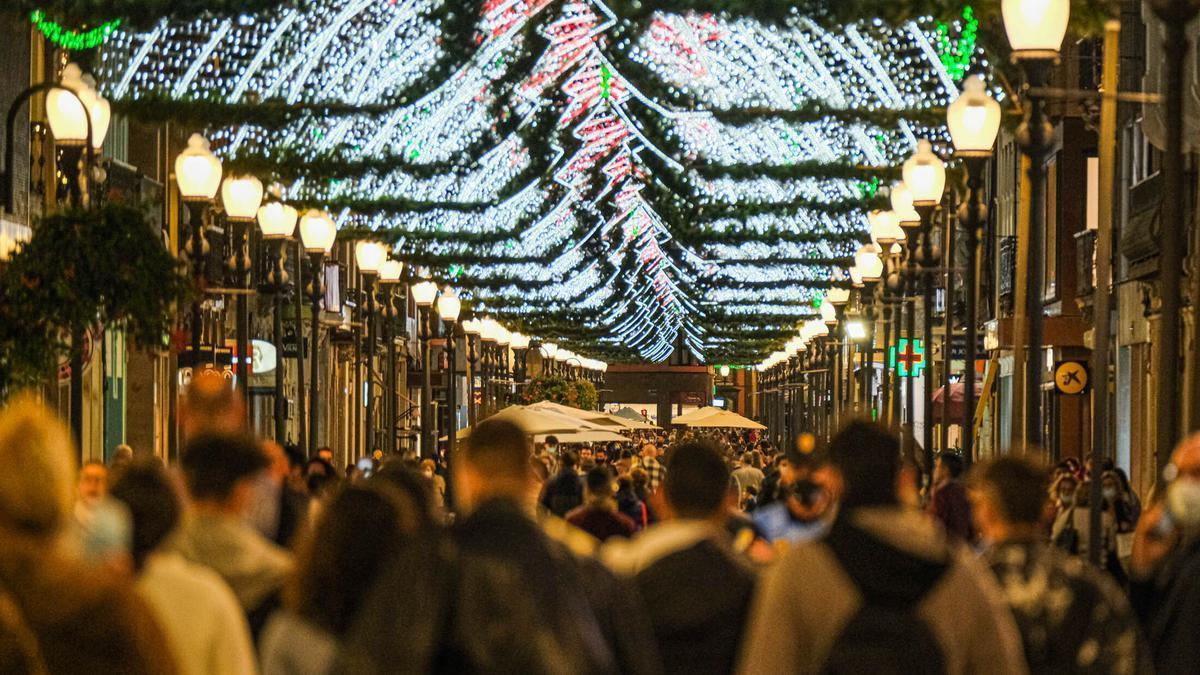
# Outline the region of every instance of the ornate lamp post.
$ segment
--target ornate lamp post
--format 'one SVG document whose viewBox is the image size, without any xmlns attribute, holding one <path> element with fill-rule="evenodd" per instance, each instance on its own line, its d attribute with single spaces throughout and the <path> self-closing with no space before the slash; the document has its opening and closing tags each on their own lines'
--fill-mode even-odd
<svg viewBox="0 0 1200 675">
<path fill-rule="evenodd" d="M 883 275 L 883 261 L 880 255 L 881 250 L 877 244 L 865 244 L 856 254 L 856 265 L 863 278 L 864 288 L 860 296 L 863 307 L 866 324 L 865 346 L 864 355 L 866 360 L 864 378 L 863 398 L 867 405 L 867 413 L 870 414 L 873 409 L 874 396 L 872 391 L 874 363 L 875 316 L 874 312 L 875 290 Z"/>
<path fill-rule="evenodd" d="M 449 420 L 447 453 L 448 458 L 455 456 L 458 421 L 456 355 L 457 325 L 461 309 L 461 301 L 454 288 L 448 285 L 443 290 L 437 301 L 438 312 L 445 326 L 446 334 L 447 375 L 446 394 Z"/>
<path fill-rule="evenodd" d="M 1035 93 L 1047 84 L 1052 67 L 1058 62 L 1060 48 L 1066 32 L 1070 10 L 1070 0 L 1003 0 L 1001 8 L 1006 31 L 1012 48 L 1012 60 L 1020 65 L 1025 74 L 1028 114 L 1017 135 L 1020 148 L 1029 160 L 1028 177 L 1030 184 L 1029 207 L 1029 240 L 1024 244 L 1028 254 L 1028 290 L 1027 294 L 1028 346 L 1026 356 L 1026 417 L 1025 440 L 1027 446 L 1040 445 L 1042 439 L 1041 386 L 1043 369 L 1042 354 L 1045 227 L 1045 160 L 1053 129 L 1045 117 L 1043 97 Z M 1176 385 L 1178 342 L 1178 331 L 1164 331 L 1160 354 L 1171 355 L 1162 363 L 1167 366 L 1159 384 Z M 1177 280 L 1172 289 L 1164 285 L 1162 312 L 1167 321 L 1178 319 L 1179 293 Z M 1182 260 L 1182 246 L 1171 246 L 1169 241 L 1163 241 L 1163 265 Z M 1176 395 L 1174 386 L 1159 391 L 1170 391 L 1171 404 L 1175 405 Z"/>
<path fill-rule="evenodd" d="M 509 403 L 513 375 L 510 361 L 509 348 L 512 333 L 500 324 L 496 333 L 496 340 L 498 367 L 501 376 L 498 380 L 500 387 L 497 399 L 497 405 L 498 409 L 506 407 Z"/>
<path fill-rule="evenodd" d="M 945 170 L 943 161 L 933 153 L 932 144 L 925 139 L 918 143 L 917 152 L 903 164 L 904 183 L 911 192 L 913 205 L 920 217 L 921 240 L 919 248 L 912 246 L 914 253 L 920 251 L 913 261 L 918 261 L 927 269 L 921 276 L 923 291 L 923 333 L 927 351 L 932 342 L 932 320 L 934 292 L 931 270 L 937 263 L 937 253 L 932 240 L 932 217 L 944 194 L 945 186 Z M 933 379 L 927 367 L 924 377 L 924 405 L 923 448 L 926 453 L 932 452 L 933 434 L 932 414 Z"/>
<path fill-rule="evenodd" d="M 374 292 L 374 284 L 387 257 L 387 249 L 382 245 L 374 241 L 359 240 L 355 246 L 355 256 L 359 272 L 362 276 L 363 289 L 366 299 L 366 308 L 364 316 L 367 329 L 366 353 L 365 406 L 365 440 L 364 454 L 369 455 L 375 450 L 375 397 L 374 357 L 377 347 L 377 328 Z"/>
<path fill-rule="evenodd" d="M 897 242 L 905 239 L 905 234 L 894 211 L 873 211 L 868 216 L 871 237 L 880 248 L 882 268 L 881 273 L 884 277 L 890 277 L 893 246 L 897 246 Z M 883 319 L 884 337 L 883 341 L 884 359 L 881 380 L 881 408 L 880 419 L 890 421 L 891 385 L 891 373 L 887 358 L 892 342 L 893 304 L 890 297 L 888 284 L 882 284 L 881 300 L 883 305 Z"/>
<path fill-rule="evenodd" d="M 485 316 L 481 321 L 480 341 L 481 345 L 481 368 L 482 380 L 481 385 L 483 408 L 485 417 L 493 413 L 494 391 L 494 377 L 497 366 L 495 348 L 499 330 L 499 324 L 493 319 Z"/>
<path fill-rule="evenodd" d="M 384 407 L 382 416 L 387 429 L 382 444 L 382 449 L 386 455 L 396 451 L 396 430 L 398 426 L 397 403 L 397 366 L 395 336 L 393 332 L 396 295 L 395 290 L 400 282 L 403 271 L 403 265 L 400 261 L 389 259 L 381 263 L 379 271 L 380 299 L 385 309 L 385 315 L 383 337 L 386 349 L 386 367 L 384 371 L 385 389 Z"/>
<path fill-rule="evenodd" d="M 549 376 L 554 374 L 554 367 L 558 350 L 558 346 L 554 343 L 544 343 L 540 349 L 542 357 L 542 362 L 543 366 L 542 371 L 543 375 Z"/>
<path fill-rule="evenodd" d="M 977 258 L 981 232 L 987 217 L 983 199 L 983 182 L 987 161 L 992 155 L 1001 120 L 1000 105 L 988 95 L 982 77 L 971 76 L 964 83 L 963 92 L 949 107 L 947 113 L 948 125 L 957 156 L 962 158 L 967 172 L 968 199 L 957 215 L 966 231 L 968 256 L 965 283 L 967 293 L 966 316 L 967 331 L 963 380 L 964 388 L 964 409 L 962 447 L 965 460 L 969 466 L 973 459 L 973 421 L 975 409 L 975 391 L 978 330 L 978 305 Z"/>
<path fill-rule="evenodd" d="M 310 283 L 308 288 L 311 305 L 311 366 L 309 411 L 308 450 L 310 456 L 315 456 L 319 443 L 320 416 L 319 357 L 319 334 L 323 295 L 324 259 L 331 251 L 336 238 L 336 225 L 326 212 L 314 209 L 306 212 L 300 219 L 299 224 L 302 242 L 310 260 Z"/>
<path fill-rule="evenodd" d="M 187 207 L 189 215 L 187 252 L 191 263 L 192 272 L 198 291 L 191 308 L 191 341 L 193 368 L 199 365 L 199 356 L 203 329 L 201 311 L 203 299 L 199 291 L 203 288 L 204 271 L 202 261 L 206 253 L 207 243 L 204 237 L 204 213 L 213 200 L 220 186 L 222 170 L 220 162 L 210 150 L 208 141 L 199 134 L 192 134 L 188 141 L 188 147 L 175 159 L 175 173 L 181 196 Z"/>
<path fill-rule="evenodd" d="M 286 258 L 285 241 L 294 234 L 298 216 L 296 209 L 280 202 L 270 202 L 260 207 L 257 214 L 259 226 L 264 240 L 269 245 L 271 260 L 271 270 L 268 276 L 268 290 L 273 296 L 273 321 L 272 340 L 278 354 L 282 355 L 282 322 L 283 300 L 287 291 L 288 277 L 283 265 Z M 286 404 L 284 390 L 283 360 L 279 359 L 276 364 L 274 378 L 274 440 L 281 444 L 286 443 Z"/>
<path fill-rule="evenodd" d="M 432 332 L 432 308 L 439 292 L 435 282 L 424 280 L 413 284 L 410 290 L 418 311 L 418 334 L 422 367 L 421 422 L 420 431 L 421 442 L 420 457 L 431 458 L 436 455 L 436 422 L 434 418 L 432 395 L 432 359 L 429 344 Z"/>
<path fill-rule="evenodd" d="M 516 362 L 515 375 L 516 384 L 520 386 L 525 384 L 527 378 L 528 370 L 527 358 L 530 345 L 530 338 L 519 332 L 512 333 L 510 345 L 513 351 Z"/>
<path fill-rule="evenodd" d="M 234 254 L 230 266 L 235 276 L 235 314 L 237 355 L 236 372 L 238 387 L 244 399 L 248 400 L 248 392 L 250 375 L 249 360 L 249 318 L 247 298 L 247 238 L 249 225 L 254 223 L 263 199 L 263 187 L 261 181 L 252 176 L 229 176 L 224 179 L 221 187 L 222 201 L 227 219 L 232 225 Z"/>
<path fill-rule="evenodd" d="M 473 428 L 477 421 L 477 415 L 475 399 L 475 385 L 476 369 L 479 362 L 479 340 L 482 329 L 482 324 L 480 320 L 474 318 L 461 322 L 464 334 L 464 340 L 467 350 L 467 362 L 468 366 L 467 381 L 468 425 Z"/>
</svg>

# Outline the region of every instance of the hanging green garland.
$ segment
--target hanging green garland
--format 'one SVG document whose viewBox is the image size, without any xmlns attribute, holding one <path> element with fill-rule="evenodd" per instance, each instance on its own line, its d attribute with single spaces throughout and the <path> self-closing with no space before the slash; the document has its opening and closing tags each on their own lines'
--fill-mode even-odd
<svg viewBox="0 0 1200 675">
<path fill-rule="evenodd" d="M 290 103 L 282 99 L 270 99 L 254 102 L 232 103 L 195 99 L 177 99 L 164 95 L 146 95 L 135 99 L 118 99 L 111 102 L 113 111 L 148 124 L 161 124 L 169 122 L 185 127 L 210 128 L 252 125 L 268 130 L 276 130 L 303 119 L 315 117 L 336 117 L 362 115 L 381 115 L 393 110 L 392 104 L 354 105 L 338 102 Z"/>
<path fill-rule="evenodd" d="M 70 51 L 86 50 L 94 48 L 105 42 L 108 38 L 121 24 L 121 19 L 112 19 L 90 29 L 77 31 L 68 29 L 61 24 L 47 17 L 44 11 L 39 9 L 32 12 L 30 16 L 31 21 L 47 40 Z"/>
</svg>

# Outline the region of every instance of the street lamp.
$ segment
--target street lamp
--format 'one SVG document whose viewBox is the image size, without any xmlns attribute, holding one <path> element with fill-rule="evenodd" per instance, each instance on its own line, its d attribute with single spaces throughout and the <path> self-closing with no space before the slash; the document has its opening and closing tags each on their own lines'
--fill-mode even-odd
<svg viewBox="0 0 1200 675">
<path fill-rule="evenodd" d="M 552 375 L 558 349 L 558 346 L 554 343 L 543 343 L 540 350 L 542 355 L 542 362 L 543 366 L 542 370 L 544 375 Z"/>
<path fill-rule="evenodd" d="M 505 406 L 509 404 L 512 387 L 513 376 L 509 359 L 509 348 L 512 333 L 502 325 L 498 325 L 496 333 L 497 356 L 499 361 L 498 365 L 503 377 L 499 380 L 502 396 L 498 396 L 497 407 Z"/>
<path fill-rule="evenodd" d="M 201 263 L 206 245 L 203 235 L 205 209 L 213 200 L 220 185 L 222 170 L 221 163 L 210 150 L 208 140 L 199 134 L 192 134 L 188 140 L 188 147 L 175 159 L 175 174 L 181 197 L 189 210 L 189 240 L 187 251 L 191 262 L 193 277 L 197 286 L 197 294 L 192 305 L 192 318 L 191 335 L 193 367 L 198 366 L 202 328 L 201 323 L 201 293 L 204 270 Z"/>
<path fill-rule="evenodd" d="M 376 241 L 360 240 L 355 243 L 355 258 L 359 272 L 362 277 L 363 291 L 366 297 L 365 319 L 367 331 L 366 349 L 365 410 L 365 453 L 368 457 L 375 449 L 375 415 L 374 358 L 377 346 L 377 327 L 375 307 L 374 284 L 378 277 L 381 267 L 387 259 L 387 249 Z"/>
<path fill-rule="evenodd" d="M 527 376 L 527 363 L 528 351 L 531 341 L 530 337 L 518 332 L 512 333 L 510 345 L 514 352 L 516 360 L 516 376 L 517 384 L 522 385 L 525 383 Z"/>
<path fill-rule="evenodd" d="M 420 430 L 421 441 L 420 456 L 430 458 L 435 457 L 435 426 L 432 396 L 432 358 L 429 344 L 432 332 L 432 308 L 437 298 L 438 290 L 436 283 L 427 279 L 413 284 L 409 290 L 418 309 L 418 334 L 422 367 L 421 425 Z"/>
<path fill-rule="evenodd" d="M 912 193 L 913 205 L 920 217 L 921 240 L 919 249 L 912 247 L 912 253 L 919 251 L 919 260 L 925 268 L 921 278 L 923 289 L 923 332 L 926 346 L 932 343 L 932 319 L 934 295 L 932 270 L 936 263 L 931 230 L 932 216 L 943 196 L 945 187 L 945 167 L 941 159 L 933 152 L 932 145 L 928 140 L 920 140 L 915 154 L 905 162 L 902 170 L 905 184 Z M 927 373 L 924 378 L 924 388 L 925 418 L 923 428 L 923 445 L 926 453 L 932 452 L 933 431 L 932 418 L 933 378 Z"/>
<path fill-rule="evenodd" d="M 397 365 L 394 329 L 395 288 L 400 283 L 403 272 L 403 263 L 393 259 L 386 259 L 379 267 L 380 300 L 384 304 L 385 314 L 383 336 L 387 361 L 385 373 L 385 394 L 383 416 L 387 429 L 382 444 L 382 449 L 387 455 L 395 451 L 396 430 L 398 426 L 397 385 Z"/>
<path fill-rule="evenodd" d="M 479 348 L 477 344 L 482 330 L 482 322 L 478 319 L 472 318 L 462 322 L 465 343 L 467 348 L 467 356 L 468 370 L 467 374 L 468 404 L 468 425 L 473 428 L 476 422 L 475 385 L 476 368 L 479 362 Z"/>
<path fill-rule="evenodd" d="M 967 234 L 967 258 L 965 284 L 967 294 L 966 311 L 967 333 L 963 379 L 964 389 L 964 416 L 962 422 L 962 446 L 964 458 L 968 465 L 973 461 L 973 429 L 978 329 L 977 255 L 982 228 L 986 221 L 986 208 L 983 203 L 983 180 L 987 161 L 992 155 L 1001 120 L 1000 105 L 987 93 L 983 78 L 971 75 L 964 83 L 963 92 L 947 109 L 948 125 L 957 156 L 963 159 L 967 175 L 967 200 L 957 215 Z M 948 319 L 947 327 L 953 324 Z"/>
<path fill-rule="evenodd" d="M 437 310 L 446 328 L 446 345 L 447 367 L 446 396 L 448 410 L 449 424 L 447 432 L 447 459 L 451 462 L 456 450 L 456 440 L 458 425 L 456 347 L 456 329 L 461 310 L 461 301 L 453 286 L 446 285 L 437 300 Z"/>
<path fill-rule="evenodd" d="M 499 326 L 495 320 L 489 317 L 484 317 L 480 324 L 480 344 L 482 364 L 481 369 L 482 379 L 481 386 L 484 415 L 488 416 L 492 411 L 493 391 L 493 377 L 495 370 L 495 347 Z"/>
<path fill-rule="evenodd" d="M 257 215 L 258 222 L 263 238 L 269 246 L 271 257 L 271 269 L 268 279 L 268 285 L 273 297 L 273 341 L 278 354 L 282 355 L 282 321 L 283 299 L 288 281 L 284 266 L 286 256 L 284 245 L 287 238 L 293 235 L 298 215 L 295 208 L 279 202 L 272 202 L 259 207 Z M 282 445 L 286 439 L 286 410 L 284 393 L 283 358 L 276 362 L 274 377 L 274 440 Z"/>
<path fill-rule="evenodd" d="M 1045 116 L 1043 97 L 1038 92 L 1048 81 L 1051 68 L 1059 61 L 1059 53 L 1066 31 L 1070 11 L 1069 0 L 1003 0 L 1002 15 L 1012 50 L 1012 60 L 1020 65 L 1025 75 L 1027 97 L 1029 101 L 1027 117 L 1018 130 L 1017 139 L 1022 153 L 1028 158 L 1029 200 L 1029 240 L 1024 244 L 1028 254 L 1026 309 L 1028 316 L 1028 346 L 1026 356 L 1026 409 L 1025 440 L 1027 448 L 1040 445 L 1042 437 L 1041 398 L 1043 313 L 1046 187 L 1045 182 L 1045 160 L 1053 130 Z M 1174 320 L 1178 313 L 1178 304 L 1171 306 L 1170 291 L 1178 300 L 1178 290 L 1168 291 L 1164 285 L 1163 314 L 1167 321 Z M 1169 338 L 1161 346 L 1160 354 L 1172 354 L 1165 362 L 1174 373 L 1178 343 L 1168 344 Z M 1165 237 L 1162 243 L 1164 256 L 1172 256 L 1171 247 Z"/>
<path fill-rule="evenodd" d="M 239 389 L 247 401 L 250 375 L 249 358 L 249 326 L 248 305 L 246 297 L 247 256 L 246 245 L 248 228 L 255 220 L 263 198 L 263 187 L 261 181 L 252 176 L 228 177 L 224 179 L 221 189 L 222 200 L 227 220 L 232 224 L 234 253 L 232 265 L 236 281 L 235 314 L 237 353 L 236 375 Z"/>
<path fill-rule="evenodd" d="M 324 210 L 310 209 L 300 218 L 299 225 L 302 242 L 309 257 L 311 269 L 309 291 L 309 298 L 311 302 L 311 367 L 309 413 L 308 448 L 309 456 L 315 456 L 317 449 L 320 445 L 318 437 L 320 425 L 319 407 L 320 389 L 318 380 L 319 372 L 319 334 L 323 295 L 324 265 L 324 257 L 331 252 L 336 236 L 336 225 L 330 216 Z"/>
</svg>

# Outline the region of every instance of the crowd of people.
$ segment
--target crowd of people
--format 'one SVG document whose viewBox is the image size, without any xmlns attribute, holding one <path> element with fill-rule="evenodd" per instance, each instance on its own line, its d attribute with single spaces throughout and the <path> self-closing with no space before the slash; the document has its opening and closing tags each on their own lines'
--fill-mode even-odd
<svg viewBox="0 0 1200 675">
<path fill-rule="evenodd" d="M 33 397 L 16 396 L 0 416 L 0 648 L 0 672 L 9 673 L 551 673 L 1200 673 L 1200 642 L 1191 637 L 1200 609 L 1200 437 L 1181 443 L 1161 487 L 1142 504 L 1119 469 L 1101 467 L 1102 565 L 1088 564 L 1090 484 L 1086 467 L 1072 460 L 1049 470 L 1031 457 L 1006 456 L 969 467 L 955 454 L 942 455 L 928 473 L 892 431 L 868 421 L 850 421 L 825 445 L 806 435 L 784 449 L 746 432 L 643 432 L 622 444 L 567 446 L 550 437 L 535 445 L 521 428 L 498 420 L 480 422 L 451 458 L 373 457 L 339 471 L 328 448 L 311 457 L 248 434 L 243 402 L 218 379 L 196 378 L 179 410 L 185 441 L 176 463 L 122 451 L 109 463 L 75 464 L 76 449 L 61 422 Z"/>
</svg>

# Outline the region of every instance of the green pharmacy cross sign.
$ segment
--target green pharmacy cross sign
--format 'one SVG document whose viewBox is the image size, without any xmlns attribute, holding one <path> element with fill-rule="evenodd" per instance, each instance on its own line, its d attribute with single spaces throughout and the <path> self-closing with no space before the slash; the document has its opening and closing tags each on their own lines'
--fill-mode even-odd
<svg viewBox="0 0 1200 675">
<path fill-rule="evenodd" d="M 920 377 L 926 368 L 925 347 L 922 340 L 910 340 L 906 338 L 901 338 L 896 345 L 889 348 L 889 367 L 896 371 L 899 377 Z"/>
</svg>

